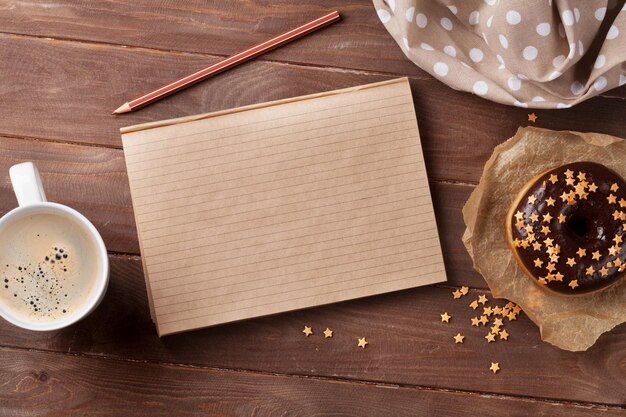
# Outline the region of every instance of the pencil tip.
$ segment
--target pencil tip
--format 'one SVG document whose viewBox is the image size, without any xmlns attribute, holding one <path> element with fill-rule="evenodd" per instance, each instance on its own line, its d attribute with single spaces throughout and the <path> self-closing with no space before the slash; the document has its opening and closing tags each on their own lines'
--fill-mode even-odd
<svg viewBox="0 0 626 417">
<path fill-rule="evenodd" d="M 124 104 L 114 111 L 113 110 L 112 114 L 120 114 L 124 113 L 132 111 L 131 110 L 131 108 L 129 104 L 128 103 L 124 103 Z"/>
</svg>

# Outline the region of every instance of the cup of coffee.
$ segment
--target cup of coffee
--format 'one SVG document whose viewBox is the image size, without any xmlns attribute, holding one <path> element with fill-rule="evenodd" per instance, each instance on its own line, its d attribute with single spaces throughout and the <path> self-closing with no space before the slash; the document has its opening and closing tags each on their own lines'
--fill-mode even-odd
<svg viewBox="0 0 626 417">
<path fill-rule="evenodd" d="M 10 177 L 19 206 L 0 218 L 0 316 L 13 324 L 26 329 L 39 331 L 56 330 L 73 324 L 93 311 L 101 301 L 106 291 L 109 278 L 109 267 L 107 251 L 101 236 L 91 222 L 74 209 L 57 203 L 47 202 L 38 171 L 34 164 L 27 162 L 10 167 Z"/>
</svg>

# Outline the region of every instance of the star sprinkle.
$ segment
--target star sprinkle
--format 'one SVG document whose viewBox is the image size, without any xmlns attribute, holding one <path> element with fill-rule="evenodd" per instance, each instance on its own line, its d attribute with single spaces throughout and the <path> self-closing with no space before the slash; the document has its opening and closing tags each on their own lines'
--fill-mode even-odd
<svg viewBox="0 0 626 417">
<path fill-rule="evenodd" d="M 331 329 L 327 328 L 326 328 L 324 332 L 324 337 L 327 338 L 332 338 L 333 336 L 333 331 Z"/>
<path fill-rule="evenodd" d="M 576 253 L 578 256 L 582 258 L 582 257 L 586 256 L 586 249 L 582 248 L 579 248 L 577 252 Z"/>
<path fill-rule="evenodd" d="M 594 266 L 589 266 L 586 270 L 586 275 L 590 276 L 594 274 L 595 272 L 594 268 L 592 267 Z"/>
<path fill-rule="evenodd" d="M 494 324 L 490 329 L 491 333 L 495 335 L 498 335 L 500 331 L 500 326 Z"/>
<path fill-rule="evenodd" d="M 550 214 L 551 213 L 545 213 L 547 214 L 543 215 L 543 222 L 545 222 L 549 223 L 553 218 Z"/>
<path fill-rule="evenodd" d="M 305 325 L 303 330 L 302 331 L 305 335 L 307 337 L 313 334 L 312 328 L 308 326 Z"/>
<path fill-rule="evenodd" d="M 365 349 L 366 345 L 370 343 L 368 342 L 367 342 L 365 337 L 358 339 L 358 347 Z"/>
<path fill-rule="evenodd" d="M 490 367 L 489 370 L 493 372 L 495 374 L 500 370 L 499 363 L 494 363 L 492 362 Z"/>
<path fill-rule="evenodd" d="M 445 312 L 439 316 L 441 316 L 441 322 L 449 323 L 451 316 L 449 316 L 447 312 Z"/>
<path fill-rule="evenodd" d="M 602 277 L 604 277 L 608 276 L 608 269 L 606 267 L 602 267 L 599 271 Z"/>
<path fill-rule="evenodd" d="M 620 243 L 622 243 L 622 236 L 620 235 L 616 235 L 612 240 L 614 241 L 616 245 Z"/>
<path fill-rule="evenodd" d="M 479 301 L 475 300 L 468 305 L 474 310 L 476 310 L 478 307 L 478 302 Z"/>
<path fill-rule="evenodd" d="M 478 317 L 474 317 L 472 318 L 471 319 L 471 325 L 475 327 L 478 327 L 480 323 L 480 319 L 479 321 Z"/>
<path fill-rule="evenodd" d="M 529 114 L 528 115 L 528 121 L 535 123 L 538 118 L 538 117 L 534 112 Z"/>
<path fill-rule="evenodd" d="M 558 180 L 558 176 L 554 174 L 551 174 L 548 180 L 553 184 L 555 184 Z"/>
<path fill-rule="evenodd" d="M 592 253 L 592 259 L 595 260 L 600 260 L 601 256 L 599 251 L 597 251 Z"/>
<path fill-rule="evenodd" d="M 607 197 L 607 200 L 609 204 L 615 204 L 617 200 L 617 197 L 615 195 L 611 194 Z"/>
<path fill-rule="evenodd" d="M 465 286 L 462 286 L 460 290 L 460 292 L 461 292 L 463 296 L 467 295 L 469 291 L 469 287 Z"/>
<path fill-rule="evenodd" d="M 566 217 L 563 213 L 559 214 L 558 219 L 559 223 L 564 223 L 566 221 Z"/>
<path fill-rule="evenodd" d="M 451 294 L 453 294 L 453 298 L 456 299 L 457 299 L 461 298 L 463 294 L 462 294 L 460 290 L 456 289 L 458 290 L 456 290 Z"/>
<path fill-rule="evenodd" d="M 596 183 L 591 183 L 588 188 L 589 190 L 589 192 L 594 192 L 596 191 L 598 187 L 594 184 Z"/>
<path fill-rule="evenodd" d="M 541 268 L 543 264 L 543 262 L 540 258 L 536 258 L 533 262 L 534 262 L 534 266 L 538 268 Z"/>
<path fill-rule="evenodd" d="M 487 324 L 489 321 L 487 317 L 488 316 L 482 315 L 479 320 L 480 322 L 483 326 Z"/>
<path fill-rule="evenodd" d="M 554 205 L 556 201 L 556 200 L 551 197 L 550 197 L 546 199 L 546 202 L 548 207 L 553 206 L 554 206 Z"/>
<path fill-rule="evenodd" d="M 493 311 L 491 307 L 484 307 L 483 310 L 483 315 L 484 315 L 488 317 L 492 315 L 493 313 Z"/>
<path fill-rule="evenodd" d="M 499 336 L 501 340 L 508 340 L 509 335 L 505 328 L 501 332 L 500 330 Z"/>
<path fill-rule="evenodd" d="M 572 280 L 568 285 L 573 289 L 576 289 L 574 288 L 578 287 L 578 283 L 577 280 Z"/>
<path fill-rule="evenodd" d="M 572 266 L 576 265 L 576 262 L 574 258 L 567 258 L 566 264 L 570 266 L 570 267 L 574 267 Z"/>
<path fill-rule="evenodd" d="M 495 342 L 495 335 L 491 333 L 488 333 L 485 337 L 485 338 L 487 341 L 487 343 Z"/>
<path fill-rule="evenodd" d="M 465 337 L 459 333 L 458 332 L 456 336 L 454 336 L 455 344 L 461 343 L 462 344 Z"/>
<path fill-rule="evenodd" d="M 617 183 L 613 183 L 610 188 L 610 191 L 615 192 L 617 192 L 619 188 L 618 184 Z"/>
<path fill-rule="evenodd" d="M 531 223 L 532 221 L 533 223 L 538 221 L 539 219 L 539 215 L 536 213 L 535 213 L 530 216 Z"/>
<path fill-rule="evenodd" d="M 479 303 L 483 305 L 488 301 L 486 296 L 484 295 L 479 295 L 478 302 Z"/>
<path fill-rule="evenodd" d="M 536 202 L 537 198 L 535 195 L 532 195 L 528 197 L 528 203 L 532 205 L 533 204 Z"/>
<path fill-rule="evenodd" d="M 566 178 L 572 178 L 574 173 L 574 172 L 569 169 L 567 170 L 566 170 L 564 174 L 565 174 Z"/>
<path fill-rule="evenodd" d="M 503 322 L 501 318 L 494 318 L 494 322 L 493 320 L 494 325 L 501 326 L 503 325 Z"/>
</svg>

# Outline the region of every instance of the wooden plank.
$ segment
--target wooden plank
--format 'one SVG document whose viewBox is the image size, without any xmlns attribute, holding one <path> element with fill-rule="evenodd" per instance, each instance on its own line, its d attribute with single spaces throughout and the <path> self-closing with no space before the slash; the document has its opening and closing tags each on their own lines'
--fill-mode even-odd
<svg viewBox="0 0 626 417">
<path fill-rule="evenodd" d="M 206 58 L 175 53 L 155 52 L 107 46 L 0 35 L 0 59 L 10 64 L 0 67 L 0 76 L 4 81 L 0 86 L 0 96 L 7 98 L 0 102 L 0 112 L 5 116 L 0 125 L 0 135 L 42 138 L 50 140 L 90 143 L 120 147 L 119 127 L 136 123 L 211 111 L 282 98 L 385 80 L 391 76 L 262 62 L 249 63 L 134 113 L 116 117 L 109 113 L 131 95 L 156 86 L 200 65 Z M 457 92 L 432 79 L 412 78 L 411 83 L 429 177 L 471 183 L 478 182 L 484 164 L 495 146 L 513 135 L 519 126 L 528 124 L 526 109 L 497 105 L 473 95 Z M 626 100 L 597 97 L 568 110 L 538 111 L 539 119 L 537 126 L 623 135 L 626 130 Z"/>
<path fill-rule="evenodd" d="M 121 150 L 109 148 L 100 148 L 50 142 L 42 144 L 36 141 L 5 138 L 0 138 L 0 216 L 17 206 L 8 176 L 9 166 L 24 161 L 33 161 L 39 168 L 49 200 L 72 206 L 87 216 L 100 231 L 109 251 L 139 254 L 139 249 L 123 155 Z M 454 285 L 466 285 L 485 288 L 485 282 L 473 269 L 469 258 L 460 240 L 465 227 L 462 220 L 461 210 L 473 187 L 432 182 L 431 189 L 450 283 Z"/>
<path fill-rule="evenodd" d="M 99 0 L 87 3 L 58 1 L 42 3 L 29 0 L 13 4 L 0 12 L 0 26 L 2 32 L 87 41 L 216 55 L 230 55 L 338 8 L 342 16 L 342 22 L 262 57 L 266 59 L 329 66 L 337 66 L 420 76 L 429 76 L 406 58 L 380 21 L 370 0 L 350 0 L 339 3 L 332 0 L 321 0 L 303 3 L 286 0 L 267 2 L 248 1 L 228 2 L 207 2 L 200 0 L 180 2 L 155 3 L 148 0 L 135 1 L 131 3 Z"/>
<path fill-rule="evenodd" d="M 429 287 L 404 291 L 201 330 L 159 339 L 150 320 L 139 258 L 113 257 L 110 288 L 102 304 L 91 316 L 68 329 L 46 333 L 23 331 L 2 321 L 0 325 L 0 346 L 6 346 L 160 362 L 310 376 L 318 376 L 375 382 L 537 397 L 558 400 L 622 405 L 626 403 L 626 324 L 602 336 L 597 344 L 586 352 L 575 353 L 563 351 L 540 341 L 538 328 L 523 315 L 517 321 L 504 323 L 511 339 L 488 344 L 484 338 L 487 329 L 470 327 L 470 318 L 476 314 L 467 305 L 484 291 L 473 290 L 461 300 L 452 300 L 451 289 Z M 495 377 L 488 371 L 491 361 L 499 362 L 502 369 Z M 454 344 L 453 337 L 458 331 L 467 336 L 463 345 Z M 357 338 L 365 336 L 370 343 L 364 351 L 357 347 Z M 313 327 L 314 335 L 307 338 L 300 332 L 305 324 Z M 450 324 L 441 323 L 439 315 L 446 310 L 452 317 Z M 333 339 L 325 339 L 321 333 L 327 326 L 334 330 Z"/>
<path fill-rule="evenodd" d="M 252 415 L 257 416 L 314 416 L 325 415 L 362 416 L 366 415 L 387 416 L 429 415 L 466 416 L 468 410 L 480 410 L 483 415 L 505 414 L 512 417 L 565 415 L 575 417 L 618 416 L 624 414 L 621 408 L 581 404 L 566 404 L 511 397 L 493 397 L 472 393 L 450 392 L 410 387 L 384 386 L 341 381 L 291 377 L 212 369 L 205 369 L 70 356 L 50 353 L 0 349 L 0 413 L 4 415 L 48 416 L 52 415 L 75 416 L 91 415 L 132 416 L 204 416 L 209 415 L 232 416 Z"/>
<path fill-rule="evenodd" d="M 432 77 L 408 60 L 379 20 L 370 0 L 348 0 L 338 3 L 332 0 L 318 0 L 314 2 L 294 2 L 290 0 L 278 0 L 270 2 L 245 1 L 231 2 L 207 2 L 196 0 L 155 4 L 149 0 L 141 0 L 130 3 L 121 3 L 110 0 L 97 0 L 87 3 L 60 1 L 53 1 L 43 4 L 35 0 L 27 0 L 14 3 L 0 14 L 1 32 L 159 49 L 163 50 L 227 56 L 337 8 L 342 15 L 342 22 L 265 56 L 260 59 L 323 66 L 338 67 L 426 78 Z M 603 93 L 607 95 L 626 97 L 626 88 Z"/>
</svg>

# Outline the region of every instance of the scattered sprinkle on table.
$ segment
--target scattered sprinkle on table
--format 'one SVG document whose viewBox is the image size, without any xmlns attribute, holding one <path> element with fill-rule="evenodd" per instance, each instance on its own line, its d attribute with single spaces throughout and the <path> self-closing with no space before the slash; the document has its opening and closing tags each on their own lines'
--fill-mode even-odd
<svg viewBox="0 0 626 417">
<path fill-rule="evenodd" d="M 309 326 L 307 326 L 305 325 L 303 330 L 302 331 L 305 335 L 307 337 L 313 334 L 312 328 Z"/>
<path fill-rule="evenodd" d="M 538 118 L 538 117 L 534 112 L 529 114 L 528 115 L 528 121 L 535 123 Z"/>
<path fill-rule="evenodd" d="M 500 369 L 499 364 L 497 361 L 496 363 L 492 362 L 490 368 L 488 369 L 494 373 L 494 374 L 498 372 Z"/>
<path fill-rule="evenodd" d="M 487 343 L 493 343 L 499 340 L 507 341 L 510 335 L 504 327 L 506 318 L 509 322 L 516 320 L 518 316 L 522 311 L 521 307 L 510 301 L 503 305 L 495 305 L 496 299 L 488 300 L 487 295 L 481 294 L 469 304 L 469 308 L 476 310 L 482 305 L 482 315 L 471 317 L 470 322 L 472 327 L 478 327 L 482 326 L 489 327 L 489 332 L 484 337 Z M 452 292 L 454 299 L 458 299 L 469 293 L 469 287 L 463 287 Z M 463 343 L 466 336 L 459 333 L 452 337 L 455 344 Z M 492 362 L 491 370 L 494 374 L 500 371 L 500 367 L 499 362 Z M 445 311 L 441 316 L 441 321 L 447 323 L 452 317 Z M 468 335 L 471 339 L 474 336 Z"/>
<path fill-rule="evenodd" d="M 333 334 L 333 332 L 330 328 L 326 328 L 324 332 L 323 333 L 325 338 L 332 338 Z"/>
<path fill-rule="evenodd" d="M 358 339 L 358 347 L 365 349 L 366 345 L 370 342 L 367 342 L 365 337 Z"/>
</svg>

